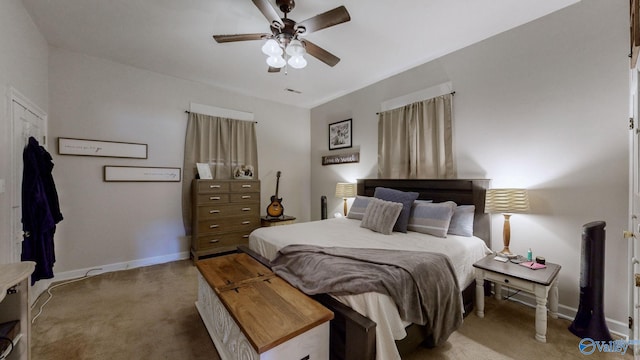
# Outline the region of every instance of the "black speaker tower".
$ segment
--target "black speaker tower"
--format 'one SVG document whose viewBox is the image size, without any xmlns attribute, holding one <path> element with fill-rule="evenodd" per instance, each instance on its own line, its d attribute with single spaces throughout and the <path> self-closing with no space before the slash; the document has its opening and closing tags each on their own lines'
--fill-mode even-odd
<svg viewBox="0 0 640 360">
<path fill-rule="evenodd" d="M 323 220 L 327 219 L 327 200 L 326 196 L 322 195 L 321 198 L 321 219 Z"/>
<path fill-rule="evenodd" d="M 574 320 L 569 327 L 570 331 L 577 336 L 583 338 L 589 338 L 599 341 L 608 341 L 613 340 L 611 336 L 605 321 L 603 300 L 604 294 L 605 227 L 606 223 L 603 221 L 595 221 L 583 225 L 582 240 L 580 284 L 580 301 L 578 311 Z"/>
</svg>

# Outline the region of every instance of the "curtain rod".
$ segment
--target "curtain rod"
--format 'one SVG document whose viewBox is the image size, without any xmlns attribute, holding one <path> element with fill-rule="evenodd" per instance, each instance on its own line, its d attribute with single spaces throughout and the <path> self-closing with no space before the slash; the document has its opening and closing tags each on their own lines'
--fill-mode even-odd
<svg viewBox="0 0 640 360">
<path fill-rule="evenodd" d="M 191 112 L 189 110 L 185 110 L 185 113 L 190 114 Z M 259 122 L 256 121 L 252 121 L 256 124 Z M 239 120 L 242 121 L 247 121 L 245 120 Z"/>
<path fill-rule="evenodd" d="M 449 93 L 450 95 L 455 96 L 455 93 L 457 92 L 453 91 Z M 376 115 L 379 115 L 380 113 L 381 112 L 376 112 Z"/>
</svg>

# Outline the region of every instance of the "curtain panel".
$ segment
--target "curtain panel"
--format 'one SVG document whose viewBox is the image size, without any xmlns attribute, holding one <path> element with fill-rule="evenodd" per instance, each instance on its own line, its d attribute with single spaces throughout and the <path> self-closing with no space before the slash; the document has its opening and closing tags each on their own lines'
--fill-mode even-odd
<svg viewBox="0 0 640 360">
<path fill-rule="evenodd" d="M 378 178 L 400 178 L 404 179 L 419 178 L 456 178 L 456 172 L 453 155 L 452 102 L 452 94 L 447 94 L 427 100 L 413 103 L 405 106 L 380 113 L 378 123 Z"/>
<path fill-rule="evenodd" d="M 192 208 L 191 187 L 193 179 L 197 178 L 197 170 L 196 163 L 208 163 L 214 179 L 232 179 L 234 168 L 241 165 L 252 165 L 254 170 L 253 174 L 254 178 L 258 179 L 258 164 L 257 141 L 255 122 L 211 116 L 190 112 L 186 131 L 183 170 L 182 201 L 183 222 L 187 236 L 191 234 L 192 221 L 191 212 Z"/>
</svg>

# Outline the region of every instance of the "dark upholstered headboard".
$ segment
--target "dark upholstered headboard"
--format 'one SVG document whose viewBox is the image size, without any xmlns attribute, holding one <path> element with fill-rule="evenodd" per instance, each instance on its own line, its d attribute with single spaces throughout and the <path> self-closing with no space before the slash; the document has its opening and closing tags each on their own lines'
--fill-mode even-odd
<svg viewBox="0 0 640 360">
<path fill-rule="evenodd" d="M 474 235 L 482 239 L 491 247 L 491 230 L 490 215 L 484 213 L 485 195 L 487 189 L 490 183 L 490 179 L 357 179 L 357 194 L 364 196 L 373 196 L 376 187 L 385 187 L 405 191 L 417 192 L 420 194 L 418 199 L 429 200 L 436 202 L 453 201 L 460 205 L 475 205 L 474 228 Z"/>
</svg>

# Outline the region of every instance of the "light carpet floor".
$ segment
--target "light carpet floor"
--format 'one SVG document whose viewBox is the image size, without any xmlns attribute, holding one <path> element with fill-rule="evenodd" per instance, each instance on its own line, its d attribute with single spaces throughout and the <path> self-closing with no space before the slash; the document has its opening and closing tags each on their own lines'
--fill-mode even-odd
<svg viewBox="0 0 640 360">
<path fill-rule="evenodd" d="M 51 289 L 53 296 L 32 325 L 32 360 L 119 359 L 220 359 L 194 305 L 197 297 L 197 269 L 187 260 L 98 275 Z M 451 335 L 445 345 L 432 349 L 419 349 L 405 358 L 411 360 L 434 359 L 438 360 L 467 359 L 479 360 L 510 359 L 526 360 L 553 359 L 633 359 L 630 350 L 626 355 L 595 352 L 591 355 L 582 355 L 578 348 L 579 339 L 567 330 L 570 320 L 548 319 L 547 344 L 535 341 L 535 309 L 509 301 L 498 301 L 486 297 L 485 318 L 481 319 L 474 314 L 469 315 L 460 329 Z M 37 314 L 40 306 L 48 296 L 46 291 L 33 306 L 32 317 Z"/>
</svg>

